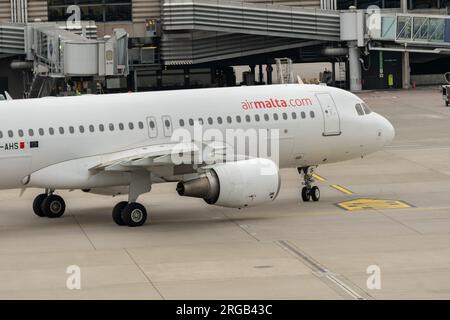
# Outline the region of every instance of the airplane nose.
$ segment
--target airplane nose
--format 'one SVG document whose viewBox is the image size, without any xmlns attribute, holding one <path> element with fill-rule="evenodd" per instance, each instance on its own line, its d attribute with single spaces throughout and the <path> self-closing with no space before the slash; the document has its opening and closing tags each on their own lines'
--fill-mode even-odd
<svg viewBox="0 0 450 320">
<path fill-rule="evenodd" d="M 393 140 L 395 136 L 395 130 L 393 126 L 387 119 L 383 117 L 384 123 L 383 128 L 385 140 L 384 144 L 386 145 L 390 144 Z"/>
</svg>

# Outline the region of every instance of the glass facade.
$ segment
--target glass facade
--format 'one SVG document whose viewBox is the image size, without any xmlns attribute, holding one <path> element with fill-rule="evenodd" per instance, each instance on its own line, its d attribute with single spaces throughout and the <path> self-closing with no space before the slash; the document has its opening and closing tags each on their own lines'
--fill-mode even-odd
<svg viewBox="0 0 450 320">
<path fill-rule="evenodd" d="M 381 8 L 400 8 L 400 0 L 337 0 L 338 10 L 346 10 L 351 6 L 355 6 L 359 9 L 365 9 L 371 5 L 375 5 Z M 450 4 L 450 0 L 408 0 L 408 9 L 417 9 L 440 8 L 445 8 Z"/>
<path fill-rule="evenodd" d="M 132 21 L 132 0 L 48 0 L 48 17 L 49 21 L 66 21 L 71 14 L 66 14 L 67 7 L 71 5 L 78 5 L 81 13 L 81 20 L 93 20 L 97 22 L 128 21 Z"/>
</svg>

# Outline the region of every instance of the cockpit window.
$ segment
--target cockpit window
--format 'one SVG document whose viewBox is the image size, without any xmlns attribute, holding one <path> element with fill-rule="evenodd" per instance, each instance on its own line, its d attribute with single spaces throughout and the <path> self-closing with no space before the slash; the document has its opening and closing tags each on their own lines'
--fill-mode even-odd
<svg viewBox="0 0 450 320">
<path fill-rule="evenodd" d="M 358 103 L 358 104 L 355 105 L 355 108 L 359 116 L 360 114 L 360 116 L 364 115 L 364 112 L 361 106 L 362 105 Z"/>
<path fill-rule="evenodd" d="M 365 114 L 370 114 L 372 112 L 368 105 L 366 103 L 362 103 L 362 106 L 364 110 Z"/>
</svg>

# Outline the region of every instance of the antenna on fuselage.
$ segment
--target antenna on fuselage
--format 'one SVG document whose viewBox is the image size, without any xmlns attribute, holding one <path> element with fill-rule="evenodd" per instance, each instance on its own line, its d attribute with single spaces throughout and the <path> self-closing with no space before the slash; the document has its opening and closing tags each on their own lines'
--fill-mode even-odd
<svg viewBox="0 0 450 320">
<path fill-rule="evenodd" d="M 298 74 L 297 77 L 298 84 L 304 84 L 304 83 L 300 76 Z"/>
</svg>

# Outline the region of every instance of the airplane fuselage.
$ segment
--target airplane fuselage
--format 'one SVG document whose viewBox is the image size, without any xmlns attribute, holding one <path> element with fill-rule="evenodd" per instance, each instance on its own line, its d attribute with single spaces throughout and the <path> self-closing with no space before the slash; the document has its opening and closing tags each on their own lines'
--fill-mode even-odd
<svg viewBox="0 0 450 320">
<path fill-rule="evenodd" d="M 129 177 L 128 173 L 112 173 L 94 178 L 89 176 L 88 168 L 114 152 L 125 152 L 139 147 L 163 145 L 173 143 L 172 136 L 179 129 L 187 130 L 194 136 L 194 124 L 202 124 L 203 130 L 216 129 L 225 134 L 226 129 L 279 130 L 279 167 L 302 167 L 336 162 L 364 156 L 380 149 L 393 138 L 393 128 L 386 119 L 374 112 L 358 115 L 354 105 L 363 102 L 357 96 L 342 90 L 323 86 L 307 85 L 275 85 L 266 86 L 168 91 L 68 97 L 5 101 L 0 103 L 0 188 L 40 187 L 45 188 L 84 188 L 103 187 L 128 184 Z M 161 173 L 155 182 L 172 181 L 175 173 Z"/>
</svg>

